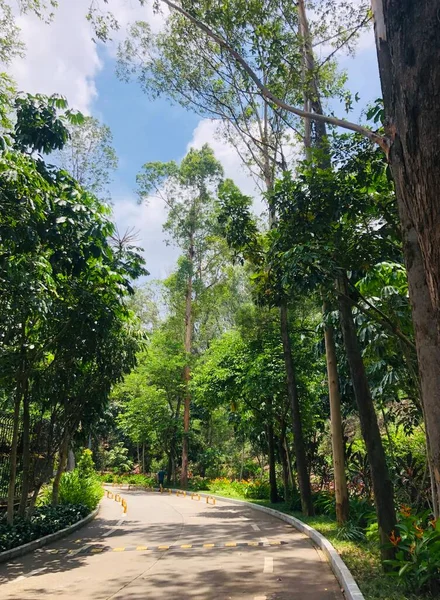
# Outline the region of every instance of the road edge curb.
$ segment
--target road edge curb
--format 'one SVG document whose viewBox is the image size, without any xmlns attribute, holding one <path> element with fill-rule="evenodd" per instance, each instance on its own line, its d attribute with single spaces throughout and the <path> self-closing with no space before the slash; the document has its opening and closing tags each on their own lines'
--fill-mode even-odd
<svg viewBox="0 0 440 600">
<path fill-rule="evenodd" d="M 96 517 L 100 508 L 100 504 L 98 507 L 83 519 L 63 529 L 43 537 L 14 548 L 1 552 L 0 553 L 0 564 L 24 555 L 44 546 L 50 543 L 58 540 L 72 533 L 86 525 Z"/>
</svg>

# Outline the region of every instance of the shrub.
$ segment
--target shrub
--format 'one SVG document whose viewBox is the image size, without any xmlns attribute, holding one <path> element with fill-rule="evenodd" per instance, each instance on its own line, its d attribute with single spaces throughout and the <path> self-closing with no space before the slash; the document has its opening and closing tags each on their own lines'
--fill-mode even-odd
<svg viewBox="0 0 440 600">
<path fill-rule="evenodd" d="M 0 521 L 0 551 L 7 550 L 29 542 L 60 530 L 84 518 L 89 512 L 89 508 L 82 504 L 77 505 L 49 506 L 44 506 L 36 508 L 30 520 L 28 521 L 20 517 L 15 517 L 13 525 L 8 525 L 4 516 Z"/>
<path fill-rule="evenodd" d="M 244 493 L 245 497 L 253 499 L 269 499 L 270 495 L 270 486 L 268 482 L 264 481 L 257 480 L 252 482 L 249 482 L 246 488 Z"/>
<path fill-rule="evenodd" d="M 389 575 L 399 578 L 410 591 L 417 593 L 425 591 L 429 591 L 435 595 L 440 591 L 440 522 L 429 518 L 429 511 L 419 514 L 412 514 L 409 506 L 402 506 L 399 515 L 396 530 L 390 535 L 390 544 L 396 548 L 396 556 L 394 560 L 384 561 L 393 568 Z"/>
<path fill-rule="evenodd" d="M 193 476 L 189 481 L 189 488 L 195 491 L 201 491 L 210 489 L 209 482 L 209 480 L 205 478 L 198 476 Z"/>
<path fill-rule="evenodd" d="M 103 495 L 103 489 L 98 479 L 94 476 L 88 477 L 82 477 L 76 468 L 73 472 L 63 473 L 60 483 L 59 494 L 59 502 L 61 505 L 76 504 L 83 504 L 91 511 L 95 509 Z"/>
<path fill-rule="evenodd" d="M 86 449 L 83 452 L 76 468 L 71 472 L 63 473 L 61 477 L 59 489 L 59 505 L 80 504 L 85 505 L 90 511 L 94 510 L 98 504 L 104 493 L 98 477 L 95 474 L 91 451 Z"/>
</svg>

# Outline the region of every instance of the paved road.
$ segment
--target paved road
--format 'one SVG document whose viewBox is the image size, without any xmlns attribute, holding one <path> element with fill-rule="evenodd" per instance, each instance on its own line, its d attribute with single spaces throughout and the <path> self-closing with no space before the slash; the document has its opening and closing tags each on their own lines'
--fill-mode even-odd
<svg viewBox="0 0 440 600">
<path fill-rule="evenodd" d="M 219 502 L 215 506 L 207 505 L 205 499 L 198 501 L 172 495 L 121 490 L 128 503 L 128 513 L 124 519 L 119 504 L 110 499 L 104 498 L 99 516 L 90 524 L 75 534 L 52 545 L 0 567 L 0 599 L 5 600 L 42 600 L 50 598 L 85 600 L 291 600 L 343 600 L 343 595 L 324 557 L 313 547 L 308 538 L 284 522 L 246 507 Z"/>
</svg>

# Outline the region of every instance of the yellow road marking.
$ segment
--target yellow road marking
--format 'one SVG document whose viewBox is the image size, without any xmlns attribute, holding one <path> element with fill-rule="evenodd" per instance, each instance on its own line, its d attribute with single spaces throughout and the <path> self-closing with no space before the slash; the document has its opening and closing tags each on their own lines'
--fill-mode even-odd
<svg viewBox="0 0 440 600">
<path fill-rule="evenodd" d="M 103 551 L 103 548 L 92 548 L 91 551 L 93 553 L 99 553 Z"/>
<path fill-rule="evenodd" d="M 236 542 L 227 542 L 229 543 L 225 543 L 225 547 L 236 547 Z"/>
<path fill-rule="evenodd" d="M 192 544 L 186 544 L 179 546 L 183 549 L 188 549 L 192 548 Z"/>
<path fill-rule="evenodd" d="M 248 542 L 248 544 L 247 542 L 248 546 L 259 546 L 259 542 Z"/>
<path fill-rule="evenodd" d="M 168 544 L 167 546 L 158 546 L 158 550 L 168 550 L 169 548 Z"/>
<path fill-rule="evenodd" d="M 138 551 L 148 550 L 148 547 L 146 546 L 137 546 L 136 549 Z"/>
<path fill-rule="evenodd" d="M 281 545 L 281 542 L 279 541 L 270 541 L 269 544 L 272 545 Z"/>
<path fill-rule="evenodd" d="M 210 543 L 203 544 L 203 547 L 206 548 L 211 548 L 215 546 L 215 544 L 211 543 Z"/>
<path fill-rule="evenodd" d="M 113 552 L 123 552 L 125 549 L 125 547 L 115 547 L 117 548 L 113 548 Z"/>
</svg>

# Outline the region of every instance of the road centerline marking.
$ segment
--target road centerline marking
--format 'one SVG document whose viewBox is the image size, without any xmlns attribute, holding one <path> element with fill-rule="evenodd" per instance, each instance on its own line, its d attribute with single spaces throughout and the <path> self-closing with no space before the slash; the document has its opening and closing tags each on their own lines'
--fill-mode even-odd
<svg viewBox="0 0 440 600">
<path fill-rule="evenodd" d="M 264 560 L 264 564 L 263 573 L 273 573 L 274 568 L 273 565 L 273 557 L 265 557 Z"/>
<path fill-rule="evenodd" d="M 251 526 L 254 531 L 260 531 L 260 530 L 259 526 L 255 523 L 251 523 Z"/>
</svg>

